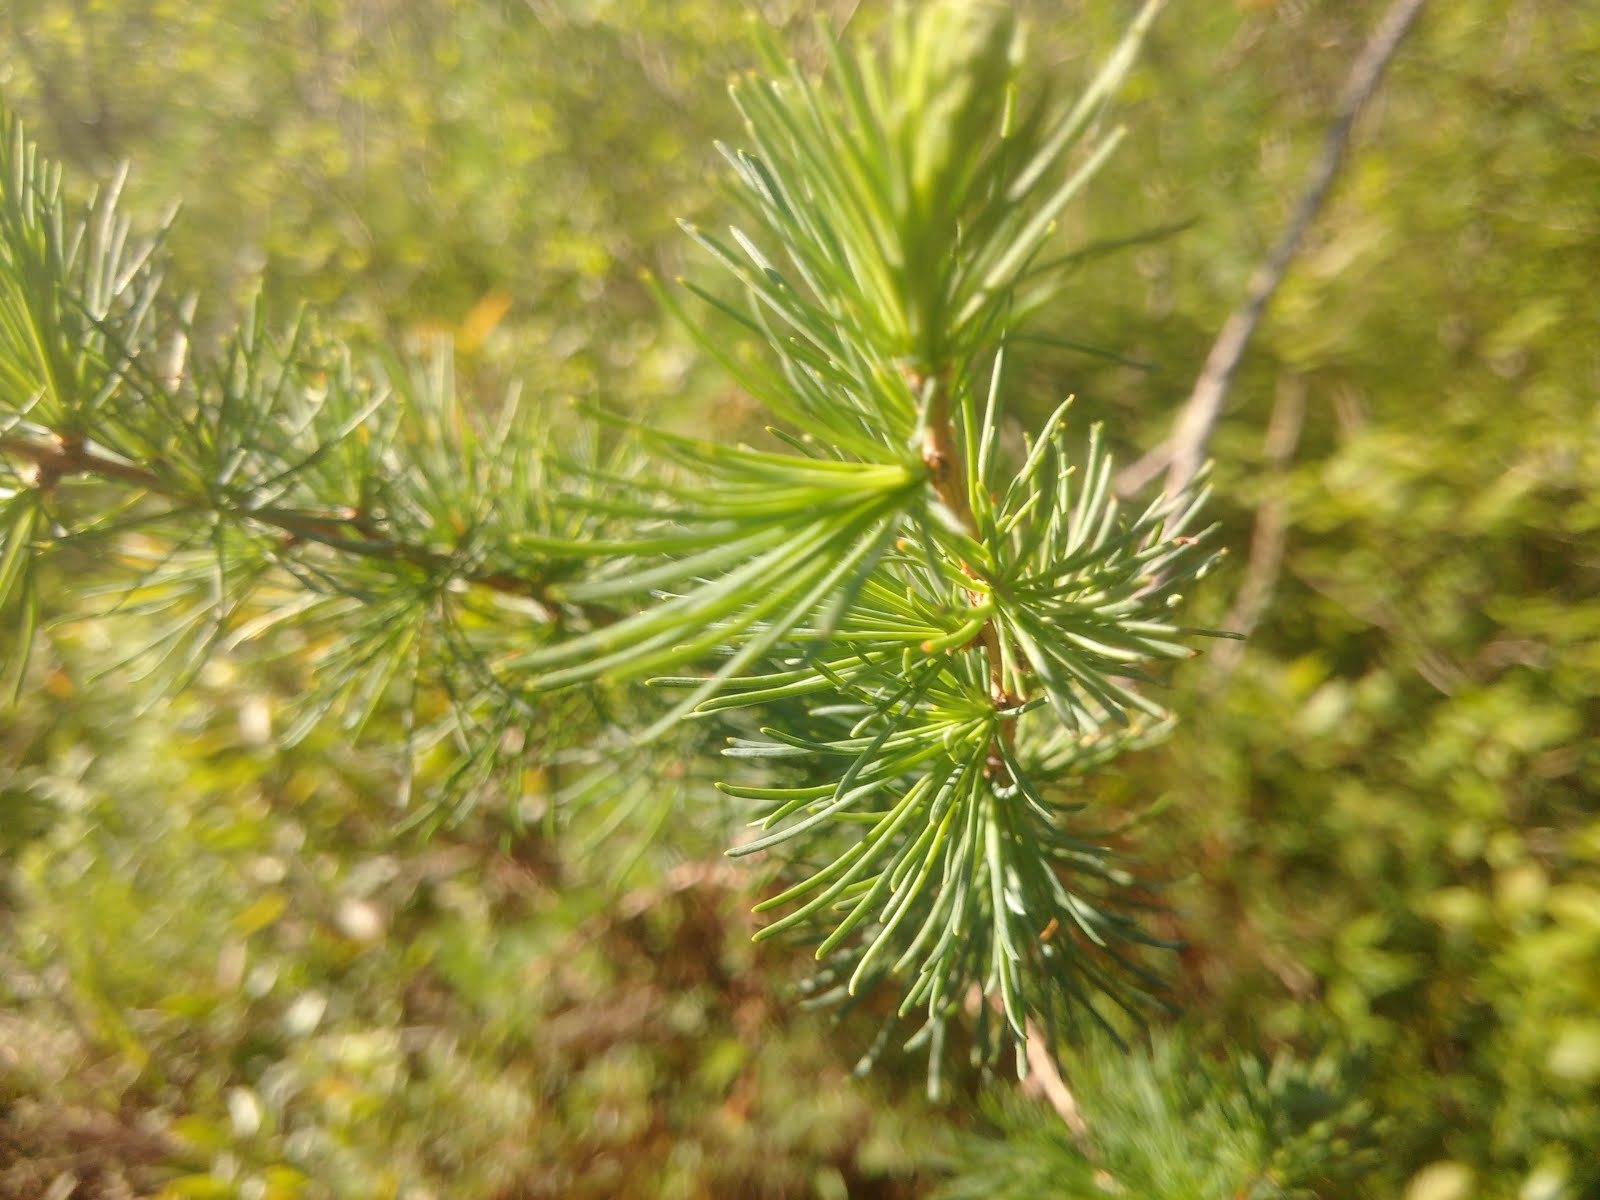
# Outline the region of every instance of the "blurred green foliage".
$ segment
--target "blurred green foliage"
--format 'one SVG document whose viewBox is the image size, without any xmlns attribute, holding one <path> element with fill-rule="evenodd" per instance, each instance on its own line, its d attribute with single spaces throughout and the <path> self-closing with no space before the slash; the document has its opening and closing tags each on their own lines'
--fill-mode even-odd
<svg viewBox="0 0 1600 1200">
<path fill-rule="evenodd" d="M 1250 506 L 1276 505 L 1289 530 L 1269 609 L 1240 660 L 1176 678 L 1186 724 L 1165 751 L 1131 772 L 1130 791 L 1173 795 L 1161 853 L 1193 869 L 1177 900 L 1189 951 L 1190 1007 L 1222 1036 L 1249 1045 L 1343 1046 L 1370 1062 L 1366 1099 L 1395 1118 L 1375 1194 L 1393 1194 L 1424 1164 L 1459 1164 L 1428 1179 L 1475 1179 L 1460 1195 L 1589 1195 L 1600 1183 L 1600 1058 L 1593 1053 L 1600 1000 L 1600 880 L 1595 799 L 1600 789 L 1600 345 L 1581 331 L 1600 255 L 1600 126 L 1593 100 L 1600 20 L 1570 5 L 1463 5 L 1430 8 L 1362 127 L 1354 161 L 1265 325 L 1216 442 L 1218 494 L 1243 505 L 1232 517 L 1242 558 L 1251 551 Z M 1292 74 L 1347 60 L 1363 21 L 1340 7 L 1304 14 L 1293 43 L 1343 47 L 1310 66 L 1288 47 L 1250 49 L 1267 93 L 1293 96 Z M 1171 280 L 1171 314 L 1205 312 L 1188 244 L 1185 237 L 1143 263 L 1153 279 Z M 1286 392 L 1303 394 L 1306 425 L 1293 461 L 1279 470 L 1262 444 L 1272 405 Z M 1207 168 L 1148 140 L 1157 158 L 1124 166 L 1174 190 Z M 1291 155 L 1270 118 L 1245 135 L 1262 153 L 1303 161 L 1310 137 Z M 1204 151 L 1237 165 L 1249 157 L 1207 138 Z M 1080 386 L 1091 397 L 1115 394 L 1105 380 Z M 1171 362 L 1152 331 L 1149 353 Z"/>
<path fill-rule="evenodd" d="M 1134 1057 L 1102 1040 L 1091 1040 L 1073 1057 L 1073 1080 L 1086 1098 L 1082 1113 L 1090 1135 L 1076 1140 L 1054 1112 L 1010 1099 L 985 1104 L 1005 1136 L 961 1138 L 952 1179 L 938 1194 L 946 1200 L 1027 1200 L 1041 1196 L 1097 1198 L 1112 1193 L 1177 1200 L 1211 1200 L 1216 1197 L 1304 1197 L 1348 1193 L 1382 1161 L 1374 1143 L 1383 1126 L 1353 1093 L 1355 1082 L 1334 1055 L 1308 1065 L 1283 1054 L 1269 1064 L 1248 1056 L 1218 1063 L 1182 1036 L 1156 1034 L 1148 1053 Z"/>
<path fill-rule="evenodd" d="M 380 750 L 320 733 L 290 751 L 273 742 L 284 679 L 245 677 L 219 663 L 185 699 L 130 717 L 132 681 L 91 675 L 126 633 L 113 622 L 74 626 L 38 655 L 25 701 L 0 724 L 4 927 L 0 947 L 0 1196 L 37 1196 L 70 1172 L 85 1196 L 820 1196 L 921 1194 L 956 1161 L 956 1195 L 1010 1161 L 1035 1196 L 1106 1169 L 1135 1193 L 1179 1197 L 1226 1176 L 1227 1129 L 1248 1145 L 1284 1113 L 1274 1086 L 1318 1088 L 1351 1170 L 1266 1180 L 1326 1196 L 1583 1198 L 1600 1182 L 1600 403 L 1592 292 L 1600 257 L 1600 12 L 1558 0 L 1465 0 L 1429 7 L 1358 129 L 1345 172 L 1259 332 L 1212 448 L 1234 566 L 1206 584 L 1197 623 L 1226 623 L 1249 579 L 1270 598 L 1245 648 L 1176 675 L 1177 735 L 1097 782 L 1096 803 L 1113 813 L 1171 800 L 1141 831 L 1140 852 L 1174 882 L 1172 927 L 1188 940 L 1179 987 L 1188 1033 L 1122 1066 L 1101 1047 L 1067 1063 L 1091 1128 L 1086 1159 L 1041 1106 L 929 1110 L 910 1070 L 846 1079 L 862 1038 L 793 1009 L 789 960 L 748 946 L 742 877 L 706 867 L 715 837 L 663 839 L 619 885 L 611 845 L 542 836 L 553 779 L 528 779 L 520 800 L 427 842 L 393 836 L 395 778 Z M 672 218 L 716 218 L 712 137 L 739 138 L 720 81 L 748 61 L 741 5 L 725 0 L 229 1 L 15 0 L 0 17 L 0 88 L 49 150 L 94 175 L 125 156 L 136 164 L 130 198 L 151 216 L 181 199 L 173 272 L 225 321 L 263 269 L 274 307 L 310 300 L 375 339 L 451 331 L 466 371 L 626 405 L 670 400 L 683 421 L 725 430 L 748 416 L 664 325 L 635 279 L 642 265 L 671 273 L 683 251 Z M 1070 390 L 1133 452 L 1159 443 L 1213 336 L 1291 206 L 1346 68 L 1383 6 L 1322 0 L 1176 3 L 1122 99 L 1133 132 L 1063 231 L 1078 242 L 1193 221 L 1183 233 L 1093 261 L 1039 328 L 1152 367 L 1041 345 L 1021 356 L 1041 415 Z M 1120 5 L 1040 3 L 1032 37 L 1047 69 L 1080 73 L 1128 16 Z M 1305 422 L 1291 454 L 1265 443 L 1272 415 L 1300 402 Z M 805 54 L 805 5 L 768 5 Z M 1256 540 L 1264 513 L 1286 530 L 1281 562 Z M 956 1131 L 972 1127 L 999 1141 L 952 1159 Z M 1319 1065 L 1263 1073 L 1249 1064 L 1291 1051 Z"/>
</svg>

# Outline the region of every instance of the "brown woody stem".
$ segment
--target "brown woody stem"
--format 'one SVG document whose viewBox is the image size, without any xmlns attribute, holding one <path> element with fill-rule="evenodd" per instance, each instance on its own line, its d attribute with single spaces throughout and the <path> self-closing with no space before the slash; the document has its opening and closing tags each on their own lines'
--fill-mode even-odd
<svg viewBox="0 0 1600 1200">
<path fill-rule="evenodd" d="M 965 470 L 955 443 L 950 408 L 950 387 L 947 373 L 934 379 L 921 455 L 929 471 L 930 482 L 941 503 L 955 516 L 967 533 L 977 539 L 978 530 L 965 489 Z M 999 628 L 992 618 L 985 622 L 977 637 L 988 661 L 991 698 L 997 710 L 1013 709 L 1021 700 L 1007 686 Z M 1015 717 L 1008 717 L 1000 721 L 1000 736 L 1008 749 L 1015 745 Z M 989 774 L 1004 773 L 1003 759 L 997 748 L 991 748 L 988 765 Z M 907 380 L 919 395 L 929 385 L 929 379 L 914 372 L 907 372 Z M 977 582 L 980 577 L 970 564 L 963 561 L 960 569 L 970 578 Z M 969 597 L 976 606 L 982 604 L 985 598 L 977 591 L 969 591 Z"/>
<path fill-rule="evenodd" d="M 501 572 L 472 573 L 459 571 L 448 555 L 433 550 L 377 537 L 370 518 L 355 510 L 319 513 L 267 506 L 258 508 L 222 508 L 231 516 L 281 530 L 291 539 L 310 538 L 339 552 L 356 556 L 411 564 L 431 574 L 451 573 L 471 584 L 540 601 L 553 615 L 559 611 L 535 582 Z M 184 502 L 195 499 L 165 482 L 152 470 L 96 451 L 79 439 L 55 434 L 47 441 L 9 435 L 0 437 L 0 455 L 32 463 L 37 471 L 35 486 L 47 494 L 61 479 L 85 475 L 129 485 L 163 498 Z"/>
</svg>

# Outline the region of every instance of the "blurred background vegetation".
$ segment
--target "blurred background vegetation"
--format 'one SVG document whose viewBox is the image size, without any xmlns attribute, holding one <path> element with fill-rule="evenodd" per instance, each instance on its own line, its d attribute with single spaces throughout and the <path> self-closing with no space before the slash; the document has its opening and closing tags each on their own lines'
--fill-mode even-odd
<svg viewBox="0 0 1600 1200">
<path fill-rule="evenodd" d="M 718 864 L 720 830 L 694 757 L 664 752 L 612 829 L 545 823 L 556 770 L 432 838 L 397 833 L 399 774 L 380 737 L 355 746 L 328 729 L 289 749 L 274 737 L 290 680 L 215 662 L 192 692 L 153 706 L 113 662 L 129 624 L 97 620 L 52 630 L 17 707 L 0 717 L 0 1197 L 205 1196 L 784 1197 L 1131 1194 L 1573 1198 L 1600 1195 L 1600 335 L 1600 9 L 1563 0 L 1459 0 L 1427 8 L 1357 130 L 1343 175 L 1259 331 L 1215 438 L 1217 505 L 1234 559 L 1194 600 L 1199 623 L 1255 626 L 1250 640 L 1176 673 L 1177 734 L 1097 780 L 1095 801 L 1110 813 L 1152 811 L 1135 838 L 1148 869 L 1170 881 L 1182 1017 L 1125 1063 L 1116 1049 L 1086 1044 L 1065 1062 L 1089 1128 L 1086 1157 L 1049 1107 L 1003 1082 L 930 1106 L 915 1060 L 850 1077 L 868 1031 L 796 1007 L 793 960 L 751 944 L 744 876 Z M 133 161 L 129 201 L 153 223 L 178 201 L 171 282 L 202 293 L 202 318 L 224 327 L 260 287 L 278 313 L 309 301 L 352 335 L 403 346 L 446 334 L 476 387 L 591 398 L 726 432 L 754 418 L 652 307 L 637 272 L 685 269 L 675 217 L 714 222 L 726 211 L 711 141 L 739 139 L 722 81 L 748 64 L 747 4 L 726 0 L 11 0 L 0 19 L 0 93 L 83 184 Z M 1101 352 L 1028 346 L 1019 376 L 1035 420 L 1071 391 L 1132 459 L 1164 438 L 1216 332 L 1288 215 L 1350 63 L 1383 7 L 1365 0 L 1174 0 L 1122 101 L 1132 134 L 1062 235 L 1079 244 L 1184 223 L 1181 233 L 1094 259 L 1038 327 Z M 1073 79 L 1114 40 L 1130 5 L 1031 2 L 1036 70 Z M 814 10 L 870 30 L 883 6 L 768 2 L 759 9 L 804 57 Z"/>
</svg>

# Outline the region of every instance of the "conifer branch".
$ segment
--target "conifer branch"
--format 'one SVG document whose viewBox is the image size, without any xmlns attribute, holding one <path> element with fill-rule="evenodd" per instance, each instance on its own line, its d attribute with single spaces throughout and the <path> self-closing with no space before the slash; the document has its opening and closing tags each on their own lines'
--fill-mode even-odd
<svg viewBox="0 0 1600 1200">
<path fill-rule="evenodd" d="M 0 602 L 35 612 L 34 564 L 75 538 L 138 532 L 148 568 L 125 584 L 117 603 L 160 619 L 145 654 L 183 683 L 210 652 L 289 625 L 314 628 L 316 694 L 289 737 L 337 711 L 354 731 L 399 697 L 415 715 L 424 678 L 449 700 L 440 729 L 460 750 L 445 795 L 474 797 L 540 733 L 546 744 L 578 749 L 560 714 L 637 679 L 682 693 L 664 716 L 616 735 L 636 747 L 681 731 L 688 716 L 732 724 L 726 755 L 750 769 L 719 789 L 751 807 L 755 831 L 729 854 L 782 856 L 790 879 L 758 911 L 782 910 L 756 936 L 814 939 L 818 998 L 847 1003 L 883 984 L 900 996 L 887 1030 L 918 1011 L 936 1093 L 946 1032 L 975 987 L 978 1060 L 1053 1053 L 1064 1028 L 1163 1005 L 1146 950 L 1171 948 L 1141 926 L 1149 892 L 1079 812 L 1082 781 L 1120 752 L 1162 736 L 1172 719 L 1148 693 L 1155 664 L 1189 658 L 1197 631 L 1174 623 L 1178 586 L 1210 569 L 1201 489 L 1159 497 L 1137 514 L 1122 511 L 1098 429 L 1072 445 L 1062 405 L 1011 464 L 997 439 L 1008 387 L 1004 348 L 1060 284 L 1074 257 L 1044 255 L 1059 215 L 1106 161 L 1122 134 L 1097 125 L 1161 2 L 1150 0 L 1104 66 L 1068 104 L 1021 86 L 1021 36 L 1004 7 L 942 0 L 893 21 L 886 53 L 827 39 L 828 75 L 819 84 L 767 46 L 768 75 L 734 86 L 752 148 L 728 152 L 750 229 L 685 231 L 736 280 L 737 300 L 690 282 L 710 316 L 689 317 L 675 289 L 659 292 L 701 345 L 772 418 L 777 451 L 689 438 L 624 422 L 613 452 L 587 423 L 559 450 L 524 410 L 478 414 L 456 394 L 450 362 L 353 364 L 350 351 L 298 324 L 274 338 L 258 311 L 219 351 L 194 354 L 182 372 L 148 368 L 166 337 L 188 347 L 189 318 L 158 305 L 159 260 L 150 249 L 132 256 L 108 202 L 80 234 L 64 219 L 58 179 L 13 127 L 0 187 L 0 470 L 19 485 L 0 497 Z M 69 480 L 104 480 L 139 492 L 114 522 L 88 504 L 62 503 Z"/>
<path fill-rule="evenodd" d="M 325 513 L 293 510 L 274 506 L 247 507 L 180 491 L 148 468 L 119 460 L 90 448 L 83 441 L 56 435 L 48 443 L 13 435 L 0 436 L 0 454 L 33 464 L 37 472 L 35 486 L 47 496 L 60 481 L 84 475 L 131 486 L 142 492 L 170 500 L 191 509 L 208 509 L 236 520 L 248 521 L 280 530 L 291 539 L 310 539 L 341 553 L 414 566 L 431 576 L 449 576 L 465 583 L 534 600 L 553 611 L 557 603 L 538 581 L 505 573 L 463 570 L 453 557 L 430 549 L 379 537 L 371 518 L 353 509 Z M 611 618 L 610 610 L 594 608 L 589 616 L 603 621 Z"/>
</svg>

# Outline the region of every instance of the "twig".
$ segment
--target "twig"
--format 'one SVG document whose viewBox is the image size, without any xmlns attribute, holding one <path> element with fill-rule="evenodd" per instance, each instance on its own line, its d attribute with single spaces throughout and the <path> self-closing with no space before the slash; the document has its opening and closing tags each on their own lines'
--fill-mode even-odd
<svg viewBox="0 0 1600 1200">
<path fill-rule="evenodd" d="M 132 486 L 150 494 L 177 501 L 206 504 L 232 517 L 279 529 L 288 539 L 313 541 L 354 557 L 405 562 L 430 574 L 451 574 L 466 582 L 498 592 L 533 598 L 551 612 L 557 611 L 555 604 L 544 596 L 538 582 L 501 572 L 464 572 L 448 554 L 376 536 L 370 521 L 357 511 L 318 513 L 267 506 L 226 507 L 210 497 L 201 501 L 170 486 L 149 468 L 101 453 L 79 440 L 56 435 L 47 442 L 14 435 L 0 435 L 0 456 L 30 462 L 38 473 L 34 485 L 47 494 L 63 479 L 85 475 Z"/>
<path fill-rule="evenodd" d="M 1053 1056 L 1045 1044 L 1044 1036 L 1030 1017 L 1026 1024 L 1026 1059 L 1030 1073 L 1022 1088 L 1024 1094 L 1042 1094 L 1058 1114 L 1079 1146 L 1087 1152 L 1089 1129 L 1075 1098 L 1065 1082 Z"/>
<path fill-rule="evenodd" d="M 1288 530 L 1288 502 L 1282 490 L 1287 467 L 1297 448 L 1303 424 L 1307 386 L 1302 375 L 1290 374 L 1280 378 L 1264 442 L 1264 459 L 1269 493 L 1257 509 L 1245 579 L 1222 627 L 1246 637 L 1255 629 L 1271 597 L 1281 571 Z M 1236 667 L 1242 655 L 1244 641 L 1227 640 L 1210 655 L 1209 666 L 1212 677 L 1224 678 Z"/>
<path fill-rule="evenodd" d="M 1093 1157 L 1088 1125 L 1074 1096 L 1064 1079 L 1043 1032 L 1030 1016 L 1024 1023 L 1027 1074 L 1020 1084 L 1021 1093 L 1028 1096 L 1043 1096 L 1063 1121 L 1077 1146 L 1086 1156 Z M 968 1015 L 977 1014 L 986 1001 L 982 991 L 974 984 L 968 988 L 963 1002 Z M 997 997 L 989 996 L 986 1003 L 993 1011 L 1002 1012 L 1001 1003 Z"/>
<path fill-rule="evenodd" d="M 1118 475 L 1117 490 L 1124 495 L 1135 492 L 1166 467 L 1166 492 L 1174 495 L 1193 479 L 1203 459 L 1231 381 L 1267 305 L 1283 279 L 1305 233 L 1322 204 L 1343 157 L 1357 116 L 1374 92 L 1390 60 L 1426 0 L 1393 0 L 1353 65 L 1305 187 L 1284 230 L 1267 259 L 1253 273 L 1244 301 L 1228 318 L 1211 349 L 1170 438 Z"/>
<path fill-rule="evenodd" d="M 1087 1156 L 1093 1158 L 1088 1125 L 1074 1096 L 1064 1079 L 1043 1033 L 1031 1017 L 1026 1019 L 1024 1028 L 1027 1075 L 1021 1082 L 1020 1091 L 1027 1096 L 1043 1096 L 1061 1118 L 1079 1149 Z M 1003 1011 L 998 997 L 991 996 L 986 999 L 975 983 L 967 989 L 964 999 L 964 1007 L 969 1016 L 978 1013 L 985 1003 L 995 1012 Z"/>
</svg>

